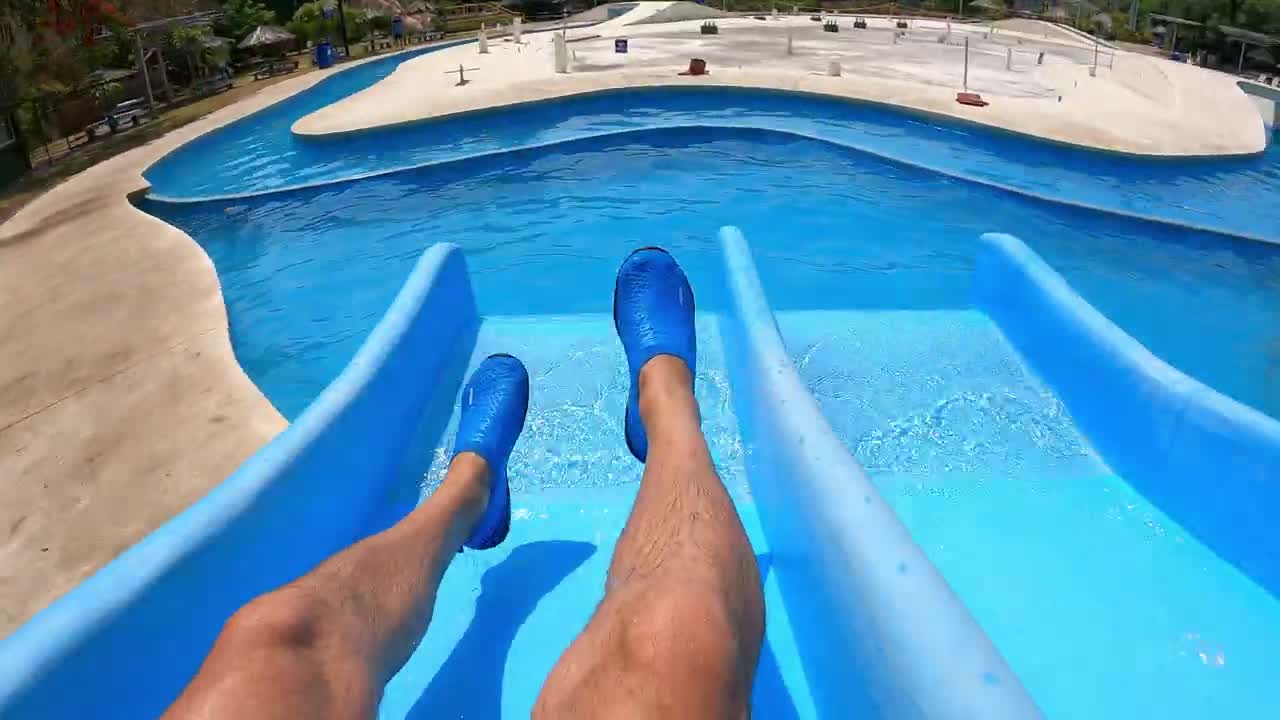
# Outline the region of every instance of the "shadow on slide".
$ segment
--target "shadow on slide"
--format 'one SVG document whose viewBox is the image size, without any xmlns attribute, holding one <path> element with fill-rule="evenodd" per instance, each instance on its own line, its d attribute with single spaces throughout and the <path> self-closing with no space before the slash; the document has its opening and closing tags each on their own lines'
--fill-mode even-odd
<svg viewBox="0 0 1280 720">
<path fill-rule="evenodd" d="M 595 553 L 596 547 L 590 543 L 567 541 L 541 541 L 516 547 L 507 558 L 484 573 L 473 619 L 454 649 L 405 718 L 412 720 L 465 717 L 469 720 L 496 720 L 501 717 L 502 681 L 508 653 L 516 633 L 542 598 Z"/>
<path fill-rule="evenodd" d="M 798 720 L 798 712 L 783 679 L 767 635 L 762 646 L 752 690 L 751 704 L 753 716 L 773 720 Z M 771 568 L 771 554 L 757 555 L 762 589 L 766 582 Z"/>
</svg>

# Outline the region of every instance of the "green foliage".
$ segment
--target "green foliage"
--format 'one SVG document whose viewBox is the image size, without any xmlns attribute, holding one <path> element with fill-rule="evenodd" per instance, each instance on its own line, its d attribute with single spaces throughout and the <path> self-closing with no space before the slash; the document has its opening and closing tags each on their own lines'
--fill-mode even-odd
<svg viewBox="0 0 1280 720">
<path fill-rule="evenodd" d="M 322 3 L 317 1 L 304 4 L 298 8 L 287 27 L 289 31 L 299 37 L 314 43 L 327 39 L 336 44 L 341 44 L 340 28 L 336 17 L 324 18 Z M 368 19 L 360 12 L 345 7 L 344 15 L 348 41 L 355 43 L 367 37 L 369 29 Z"/>
<path fill-rule="evenodd" d="M 118 82 L 113 81 L 97 84 L 90 89 L 90 95 L 99 106 L 106 106 L 114 104 L 123 94 L 124 88 L 122 84 Z"/>
<path fill-rule="evenodd" d="M 185 60 L 188 69 L 189 81 L 193 86 L 210 68 L 224 66 L 229 58 L 229 49 L 226 44 L 214 41 L 214 36 L 209 28 L 194 26 L 178 26 L 170 29 L 165 39 L 167 47 Z"/>
<path fill-rule="evenodd" d="M 224 0 L 222 7 L 224 16 L 215 26 L 215 34 L 240 41 L 260 25 L 269 25 L 276 24 L 278 20 L 275 13 L 256 0 Z"/>
<path fill-rule="evenodd" d="M 46 0 L 0 0 L 0 106 L 45 92 L 59 92 L 80 86 L 91 71 L 103 66 L 115 54 L 110 44 L 94 42 L 89 31 L 90 21 L 103 23 L 110 29 L 119 28 L 120 22 L 114 17 L 115 7 L 110 3 L 101 4 L 91 17 L 65 0 L 56 0 L 52 5 Z M 112 14 L 104 13 L 108 7 Z"/>
</svg>

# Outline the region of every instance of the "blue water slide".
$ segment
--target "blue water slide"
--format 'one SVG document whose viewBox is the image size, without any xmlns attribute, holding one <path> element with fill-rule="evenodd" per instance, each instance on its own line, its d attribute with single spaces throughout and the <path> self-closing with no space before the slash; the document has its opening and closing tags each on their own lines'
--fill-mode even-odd
<svg viewBox="0 0 1280 720">
<path fill-rule="evenodd" d="M 1039 717 L 1038 710 L 1006 663 L 915 542 L 826 421 L 792 362 L 768 305 L 745 239 L 736 228 L 723 228 L 720 232 L 731 301 L 723 331 L 737 410 L 748 455 L 747 472 L 757 498 L 793 626 L 808 661 L 805 668 L 820 708 L 830 709 L 831 717 L 1012 718 Z"/>
<path fill-rule="evenodd" d="M 1081 298 L 1063 279 L 1020 240 L 1006 234 L 983 235 L 974 284 L 976 301 L 1066 405 L 1074 419 L 1108 463 L 1146 497 L 1223 558 L 1274 595 L 1280 597 L 1280 538 L 1274 529 L 1276 511 L 1280 506 L 1280 422 L 1212 389 L 1161 360 Z"/>
<path fill-rule="evenodd" d="M 430 630 L 409 662 L 386 687 L 380 717 L 526 717 L 548 670 L 589 618 L 601 594 L 611 550 L 634 498 L 639 466 L 625 454 L 620 431 L 626 372 L 609 316 L 503 317 L 478 315 L 463 254 L 454 246 L 436 245 L 424 253 L 386 314 L 345 370 L 292 425 L 216 489 L 46 609 L 0 645 L 0 718 L 156 717 L 191 678 L 225 620 L 244 602 L 305 572 L 327 556 L 396 520 L 431 490 L 448 455 L 456 397 L 468 368 L 499 348 L 523 357 L 533 379 L 530 419 L 512 462 L 514 520 L 509 540 L 496 550 L 460 555 L 444 578 Z M 759 717 L 1023 718 L 1040 716 L 1021 684 L 826 424 L 784 350 L 745 243 L 735 230 L 725 230 L 723 255 L 728 303 L 724 312 L 699 314 L 698 394 L 712 451 L 763 569 L 768 626 L 752 701 Z"/>
</svg>

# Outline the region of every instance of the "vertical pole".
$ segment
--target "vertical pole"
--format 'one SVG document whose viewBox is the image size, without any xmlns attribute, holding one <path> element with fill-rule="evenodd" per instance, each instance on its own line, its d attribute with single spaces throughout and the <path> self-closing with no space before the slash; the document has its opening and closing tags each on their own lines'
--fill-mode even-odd
<svg viewBox="0 0 1280 720">
<path fill-rule="evenodd" d="M 174 101 L 173 91 L 167 76 L 167 69 L 163 54 L 163 50 L 157 46 L 156 53 L 161 73 L 161 78 L 162 84 L 167 101 L 171 105 Z"/>
<path fill-rule="evenodd" d="M 1098 65 L 1098 60 L 1099 46 L 1098 39 L 1095 35 L 1095 44 L 1093 62 L 1093 66 L 1095 73 Z"/>
<path fill-rule="evenodd" d="M 967 92 L 967 81 L 969 61 L 969 39 L 966 34 L 965 40 L 964 53 L 963 89 Z"/>
<path fill-rule="evenodd" d="M 343 0 L 337 0 L 337 9 L 339 30 L 342 37 L 342 42 L 346 58 L 350 60 L 351 56 L 347 33 L 347 28 L 345 22 L 345 16 Z"/>
<path fill-rule="evenodd" d="M 1168 49 L 1171 54 L 1176 52 L 1176 45 L 1178 30 L 1178 24 L 1174 23 L 1173 26 L 1172 38 Z"/>
<path fill-rule="evenodd" d="M 959 17 L 962 18 L 964 17 L 964 0 L 960 0 L 959 9 Z"/>
<path fill-rule="evenodd" d="M 1247 42 L 1242 41 L 1241 45 L 1241 50 L 1239 58 L 1238 67 L 1238 74 L 1242 74 L 1243 70 L 1243 61 L 1245 58 L 1245 54 L 1247 47 Z"/>
<path fill-rule="evenodd" d="M 141 33 L 135 33 L 136 46 L 136 50 L 139 68 L 143 76 L 146 93 L 147 98 L 151 112 L 154 113 L 156 108 L 154 96 L 146 64 L 145 54 L 142 43 Z"/>
</svg>

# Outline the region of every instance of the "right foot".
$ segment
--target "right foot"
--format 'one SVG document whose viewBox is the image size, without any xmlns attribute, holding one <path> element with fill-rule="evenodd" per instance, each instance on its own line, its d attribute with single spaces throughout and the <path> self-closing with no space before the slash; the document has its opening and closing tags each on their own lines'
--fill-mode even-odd
<svg viewBox="0 0 1280 720">
<path fill-rule="evenodd" d="M 647 455 L 647 439 L 639 409 L 639 374 L 646 363 L 660 355 L 670 355 L 682 361 L 688 369 L 691 383 L 696 367 L 696 341 L 693 292 L 684 273 L 671 255 L 657 247 L 639 249 L 627 257 L 618 271 L 614 300 L 614 314 L 615 326 L 627 357 L 630 374 L 630 387 L 624 426 L 625 437 L 629 450 L 643 463 Z"/>
<path fill-rule="evenodd" d="M 454 454 L 472 452 L 484 459 L 491 474 L 489 496 L 485 510 L 464 546 L 474 549 L 488 549 L 500 544 L 508 533 L 510 521 L 510 502 L 507 469 L 508 459 L 523 427 L 529 401 L 529 379 L 526 369 L 520 361 L 510 355 L 498 354 L 487 357 L 473 373 L 462 394 L 460 418 Z"/>
</svg>

